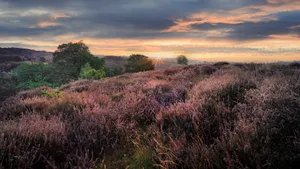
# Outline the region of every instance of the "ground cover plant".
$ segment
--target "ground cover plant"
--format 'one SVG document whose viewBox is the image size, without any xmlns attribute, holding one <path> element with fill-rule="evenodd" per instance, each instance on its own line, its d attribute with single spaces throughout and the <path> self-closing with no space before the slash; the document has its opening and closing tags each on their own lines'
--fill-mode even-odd
<svg viewBox="0 0 300 169">
<path fill-rule="evenodd" d="M 122 75 L 102 80 L 81 80 L 72 82 L 59 88 L 43 87 L 18 93 L 1 103 L 0 112 L 0 168 L 31 168 L 35 169 L 52 168 L 109 168 L 113 169 L 120 168 L 140 169 L 159 168 L 173 169 L 182 168 L 202 169 L 237 168 L 283 169 L 288 168 L 297 168 L 300 164 L 300 68 L 294 65 L 268 64 L 238 64 L 220 63 L 212 65 L 198 65 L 135 73 L 131 74 L 127 73 Z"/>
</svg>

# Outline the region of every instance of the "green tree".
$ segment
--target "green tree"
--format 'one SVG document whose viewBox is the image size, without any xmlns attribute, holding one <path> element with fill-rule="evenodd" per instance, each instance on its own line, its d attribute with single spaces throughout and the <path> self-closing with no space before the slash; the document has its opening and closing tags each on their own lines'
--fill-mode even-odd
<svg viewBox="0 0 300 169">
<path fill-rule="evenodd" d="M 80 41 L 75 43 L 69 42 L 71 43 L 59 45 L 57 49 L 54 54 L 53 61 L 55 68 L 52 73 L 53 76 L 52 76 L 55 81 L 60 84 L 64 84 L 67 83 L 72 80 L 77 80 L 80 75 L 81 69 L 87 62 L 94 69 L 99 72 L 103 71 L 105 62 L 104 59 L 99 58 L 92 55 L 87 45 L 84 44 L 83 41 Z"/>
<path fill-rule="evenodd" d="M 34 63 L 30 64 L 24 62 L 18 67 L 13 70 L 12 73 L 16 78 L 18 84 L 17 88 L 20 90 L 24 90 L 31 89 L 43 86 L 51 86 L 49 87 L 55 86 L 55 85 L 52 80 L 51 75 L 52 70 L 53 70 L 51 65 L 40 63 Z"/>
<path fill-rule="evenodd" d="M 111 77 L 121 75 L 123 71 L 122 68 L 111 68 L 105 67 L 106 78 L 107 77 Z"/>
<path fill-rule="evenodd" d="M 188 65 L 188 60 L 186 56 L 182 55 L 181 55 L 177 57 L 177 63 L 180 64 L 184 65 Z"/>
<path fill-rule="evenodd" d="M 126 70 L 126 72 L 138 72 L 143 71 L 154 70 L 155 67 L 151 59 L 150 59 L 146 56 L 139 54 L 132 54 L 127 60 L 127 62 L 125 66 Z"/>
<path fill-rule="evenodd" d="M 91 67 L 89 63 L 87 63 L 81 68 L 80 77 L 81 78 L 86 79 L 90 79 L 97 80 L 104 79 L 105 77 L 105 73 L 104 69 L 97 70 Z"/>
<path fill-rule="evenodd" d="M 93 56 L 88 63 L 89 63 L 91 67 L 97 70 L 99 70 L 104 69 L 105 65 L 105 60 L 103 58 L 95 57 Z"/>
<path fill-rule="evenodd" d="M 81 41 L 80 41 L 76 43 L 69 42 L 71 43 L 59 45 L 57 49 L 53 55 L 53 62 L 60 72 L 57 72 L 64 75 L 65 81 L 66 82 L 77 79 L 79 75 L 82 66 L 83 66 L 87 63 L 91 62 L 93 60 L 93 56 L 90 52 L 88 46 L 87 46 Z"/>
</svg>

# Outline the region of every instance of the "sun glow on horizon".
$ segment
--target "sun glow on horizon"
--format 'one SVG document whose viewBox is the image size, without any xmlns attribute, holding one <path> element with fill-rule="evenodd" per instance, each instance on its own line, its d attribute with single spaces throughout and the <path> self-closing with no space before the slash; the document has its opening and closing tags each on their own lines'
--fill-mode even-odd
<svg viewBox="0 0 300 169">
<path fill-rule="evenodd" d="M 159 56 L 158 56 L 154 58 L 153 59 L 155 65 L 159 65 L 164 64 L 164 60 Z"/>
<path fill-rule="evenodd" d="M 42 3 L 35 8 L 30 6 L 22 9 L 22 6 L 7 8 L 10 3 L 0 3 L 0 29 L 1 47 L 20 47 L 54 52 L 59 44 L 83 40 L 94 55 L 104 55 L 127 56 L 138 53 L 151 57 L 158 63 L 167 58 L 175 58 L 179 55 L 186 55 L 190 60 L 213 61 L 266 62 L 289 61 L 300 60 L 300 14 L 300 2 L 295 0 L 268 0 L 264 3 L 241 3 L 233 4 L 228 8 L 228 3 L 218 2 L 215 6 L 220 8 L 203 10 L 200 6 L 198 10 L 186 9 L 182 11 L 184 16 L 171 13 L 166 10 L 160 11 L 160 7 L 169 8 L 163 3 L 151 0 L 139 4 L 135 2 L 125 4 L 121 3 L 109 3 L 106 10 L 93 9 L 93 3 L 76 3 L 63 8 L 46 7 L 52 3 Z M 174 2 L 168 6 L 176 5 L 182 5 L 181 2 Z M 186 6 L 179 6 L 181 8 L 170 8 L 170 10 L 183 8 Z M 196 2 L 184 2 L 191 5 Z M 142 8 L 147 13 L 140 13 Z M 111 11 L 109 7 L 119 10 Z M 91 5 L 87 9 L 84 5 Z M 12 6 L 18 4 L 12 2 Z M 157 12 L 152 13 L 148 11 L 157 11 Z"/>
</svg>

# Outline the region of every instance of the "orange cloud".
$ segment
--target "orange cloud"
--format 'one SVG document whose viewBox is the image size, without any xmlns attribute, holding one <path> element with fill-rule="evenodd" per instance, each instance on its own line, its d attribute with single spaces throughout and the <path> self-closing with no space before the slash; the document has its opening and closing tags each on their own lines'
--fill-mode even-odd
<svg viewBox="0 0 300 169">
<path fill-rule="evenodd" d="M 267 2 L 272 4 L 276 4 L 287 3 L 294 2 L 297 0 L 267 0 Z"/>
<path fill-rule="evenodd" d="M 58 19 L 65 18 L 69 18 L 70 16 L 66 14 L 62 13 L 57 13 L 53 14 L 48 20 L 41 21 L 37 23 L 37 24 L 30 27 L 31 28 L 38 28 L 36 27 L 43 28 L 53 26 L 58 26 L 62 25 L 61 23 L 57 22 Z"/>
<path fill-rule="evenodd" d="M 163 32 L 183 32 L 200 31 L 198 30 L 193 30 L 190 26 L 194 24 L 209 23 L 213 24 L 220 23 L 231 24 L 235 24 L 247 22 L 257 22 L 266 21 L 277 20 L 277 18 L 269 15 L 281 12 L 287 12 L 291 11 L 300 10 L 300 1 L 292 0 L 269 0 L 270 3 L 279 5 L 269 5 L 253 6 L 249 6 L 237 9 L 226 11 L 222 10 L 214 12 L 203 12 L 195 13 L 189 16 L 187 20 L 180 19 L 176 21 L 176 25 L 171 27 Z"/>
<path fill-rule="evenodd" d="M 56 22 L 50 21 L 43 21 L 41 22 L 40 22 L 36 25 L 39 27 L 43 28 L 53 26 L 58 26 L 62 24 Z"/>
</svg>

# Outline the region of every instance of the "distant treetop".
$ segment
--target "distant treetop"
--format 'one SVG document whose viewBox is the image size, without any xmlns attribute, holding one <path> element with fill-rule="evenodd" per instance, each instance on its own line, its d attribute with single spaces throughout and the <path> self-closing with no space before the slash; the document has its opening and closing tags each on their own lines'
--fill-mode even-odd
<svg viewBox="0 0 300 169">
<path fill-rule="evenodd" d="M 183 55 L 179 55 L 177 58 L 177 63 L 180 64 L 184 65 L 188 65 L 188 61 L 187 57 Z"/>
<path fill-rule="evenodd" d="M 139 54 L 132 54 L 134 55 L 130 55 L 125 66 L 126 70 L 126 72 L 138 72 L 143 71 L 154 70 L 155 67 L 151 59 L 150 60 L 147 56 Z"/>
</svg>

